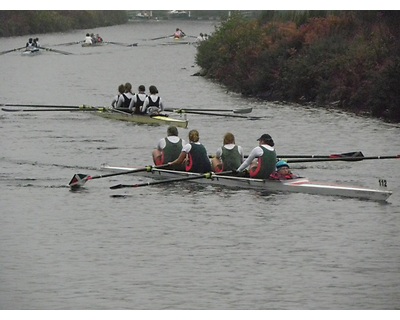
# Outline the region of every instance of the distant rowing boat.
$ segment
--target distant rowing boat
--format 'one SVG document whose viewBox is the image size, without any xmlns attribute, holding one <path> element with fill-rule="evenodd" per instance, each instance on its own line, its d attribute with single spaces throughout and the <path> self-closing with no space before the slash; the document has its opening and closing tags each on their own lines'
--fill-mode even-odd
<svg viewBox="0 0 400 320">
<path fill-rule="evenodd" d="M 122 121 L 126 121 L 131 122 L 143 124 L 154 125 L 173 125 L 177 127 L 188 128 L 188 119 L 178 119 L 166 116 L 152 116 L 136 114 L 133 114 L 116 110 L 111 110 L 103 108 L 96 112 L 95 114 L 104 118 Z"/>
<path fill-rule="evenodd" d="M 328 183 L 314 182 L 306 178 L 299 178 L 281 181 L 277 180 L 269 180 L 257 179 L 234 176 L 221 176 L 213 175 L 212 179 L 199 179 L 193 180 L 193 182 L 205 184 L 229 187 L 239 189 L 254 189 L 258 191 L 274 193 L 279 192 L 288 192 L 345 197 L 379 201 L 386 201 L 393 192 L 383 189 L 377 189 Z M 187 177 L 201 174 L 160 169 L 154 169 L 150 172 L 145 171 L 136 174 L 157 179 L 167 179 L 179 177 Z M 123 167 L 116 167 L 104 165 L 100 169 L 116 172 L 135 170 L 135 168 Z"/>
<path fill-rule="evenodd" d="M 37 55 L 41 53 L 41 50 L 40 49 L 35 47 L 35 48 L 28 49 L 28 48 L 20 53 L 22 54 L 20 55 L 25 56 L 33 56 Z"/>
<path fill-rule="evenodd" d="M 93 47 L 106 45 L 108 43 L 103 42 L 89 43 L 85 43 L 85 42 L 80 45 L 83 47 Z"/>
</svg>

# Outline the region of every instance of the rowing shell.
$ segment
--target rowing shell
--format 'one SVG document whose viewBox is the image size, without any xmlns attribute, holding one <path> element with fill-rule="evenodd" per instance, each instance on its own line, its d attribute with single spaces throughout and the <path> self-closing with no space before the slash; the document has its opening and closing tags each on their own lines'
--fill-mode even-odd
<svg viewBox="0 0 400 320">
<path fill-rule="evenodd" d="M 106 43 L 102 42 L 97 42 L 93 43 L 82 43 L 81 46 L 84 47 L 94 47 L 106 45 Z"/>
<path fill-rule="evenodd" d="M 123 112 L 121 113 L 105 111 L 100 111 L 95 113 L 97 115 L 106 118 L 115 120 L 132 122 L 136 123 L 152 125 L 173 125 L 177 127 L 186 128 L 188 127 L 188 119 L 178 119 L 165 116 L 152 116 L 136 114 L 132 114 Z"/>
<path fill-rule="evenodd" d="M 233 176 L 221 176 L 213 175 L 212 179 L 200 179 L 194 180 L 191 182 L 222 186 L 240 189 L 255 189 L 258 191 L 273 193 L 278 192 L 290 192 L 345 197 L 379 201 L 386 201 L 393 192 L 382 189 L 376 189 L 353 186 L 317 182 L 313 182 L 306 178 L 297 178 L 285 181 L 257 179 Z M 164 179 L 175 178 L 179 176 L 187 177 L 197 175 L 201 175 L 196 173 L 184 172 L 161 169 L 154 169 L 150 172 L 139 172 L 140 175 L 157 179 Z M 134 170 L 134 168 L 124 167 L 116 167 L 104 165 L 100 169 L 116 172 Z"/>
<path fill-rule="evenodd" d="M 38 49 L 40 48 L 33 48 L 31 49 L 27 49 L 23 51 L 22 51 L 21 55 L 24 56 L 35 56 L 41 53 L 42 52 Z"/>
</svg>

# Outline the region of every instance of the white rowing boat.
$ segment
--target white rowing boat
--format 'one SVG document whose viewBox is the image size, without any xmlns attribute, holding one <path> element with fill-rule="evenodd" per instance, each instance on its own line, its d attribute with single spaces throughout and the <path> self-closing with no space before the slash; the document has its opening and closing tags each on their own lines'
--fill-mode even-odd
<svg viewBox="0 0 400 320">
<path fill-rule="evenodd" d="M 211 179 L 199 179 L 193 180 L 193 182 L 242 189 L 254 189 L 258 191 L 275 193 L 276 192 L 290 192 L 345 197 L 355 198 L 378 201 L 386 201 L 393 192 L 385 189 L 376 189 L 353 186 L 325 183 L 311 181 L 306 178 L 298 178 L 284 181 L 256 179 L 234 176 L 220 176 L 213 174 Z M 199 176 L 200 174 L 194 173 L 175 171 L 163 169 L 154 169 L 150 172 L 144 171 L 137 174 L 156 179 L 167 179 L 181 177 Z M 114 172 L 121 172 L 135 170 L 135 168 L 123 167 L 118 167 L 103 165 L 101 169 Z"/>
</svg>

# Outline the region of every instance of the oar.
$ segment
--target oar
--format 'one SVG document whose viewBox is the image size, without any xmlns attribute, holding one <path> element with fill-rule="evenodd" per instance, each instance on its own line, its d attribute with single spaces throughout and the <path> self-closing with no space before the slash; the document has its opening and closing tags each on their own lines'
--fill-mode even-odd
<svg viewBox="0 0 400 320">
<path fill-rule="evenodd" d="M 3 111 L 10 112 L 25 112 L 56 111 L 102 111 L 102 112 L 111 110 L 111 108 L 101 107 L 95 107 L 86 105 L 76 106 L 61 106 L 41 105 L 25 105 L 28 107 L 40 107 L 45 109 L 14 109 L 2 108 Z"/>
<path fill-rule="evenodd" d="M 164 111 L 181 113 L 185 113 L 186 111 L 205 112 L 231 112 L 239 114 L 244 114 L 251 113 L 252 111 L 252 107 L 248 107 L 250 108 L 232 109 L 204 109 L 188 108 L 184 108 L 176 109 L 168 108 L 164 109 Z"/>
<path fill-rule="evenodd" d="M 296 163 L 315 162 L 336 161 L 359 161 L 366 160 L 387 159 L 399 159 L 400 155 L 396 155 L 394 156 L 380 156 L 360 157 L 348 157 L 328 158 L 324 158 L 304 159 L 297 159 L 289 160 L 286 162 L 292 163 Z"/>
<path fill-rule="evenodd" d="M 129 44 L 117 42 L 113 42 L 107 41 L 108 42 L 104 42 L 104 43 L 116 45 L 122 46 L 129 47 L 137 46 L 139 44 L 137 43 Z"/>
<path fill-rule="evenodd" d="M 44 50 L 58 53 L 66 55 L 70 55 L 73 53 L 63 51 L 50 48 L 40 47 L 36 47 L 43 50 Z"/>
<path fill-rule="evenodd" d="M 260 117 L 250 116 L 252 117 L 247 116 L 235 115 L 226 114 L 222 114 L 207 112 L 192 111 L 190 110 L 183 109 L 179 110 L 175 110 L 174 112 L 181 114 L 185 113 L 190 114 L 208 115 L 215 116 L 232 117 L 249 119 L 250 120 L 256 120 L 266 118 L 264 117 Z"/>
<path fill-rule="evenodd" d="M 171 35 L 159 37 L 153 38 L 148 40 L 155 40 L 162 39 L 166 38 L 173 37 L 173 34 Z"/>
<path fill-rule="evenodd" d="M 37 108 L 35 107 L 44 108 L 93 108 L 93 107 L 86 105 L 76 106 L 78 105 L 51 105 L 33 104 L 23 104 L 5 103 L 1 103 L 0 106 L 4 106 L 23 107 L 28 107 Z"/>
<path fill-rule="evenodd" d="M 1 55 L 15 51 L 18 51 L 27 47 L 25 46 L 22 47 L 13 49 L 4 51 L 2 52 L 0 52 L 0 56 Z"/>
<path fill-rule="evenodd" d="M 67 46 L 77 44 L 79 44 L 83 42 L 83 40 L 81 41 L 77 41 L 65 43 L 59 44 L 54 45 L 56 46 L 60 46 L 64 45 Z"/>
<path fill-rule="evenodd" d="M 294 159 L 302 158 L 334 158 L 353 157 L 364 157 L 363 153 L 360 151 L 356 151 L 358 152 L 352 152 L 339 154 L 323 155 L 277 155 L 277 158 L 284 159 L 296 158 Z M 213 159 L 214 155 L 210 155 L 208 157 Z M 248 155 L 244 155 L 244 159 L 248 157 Z"/>
<path fill-rule="evenodd" d="M 363 153 L 360 151 L 356 151 L 358 152 L 351 152 L 338 154 L 324 155 L 279 155 L 276 157 L 281 158 L 287 158 L 285 159 L 294 158 L 334 158 L 353 157 L 364 157 Z"/>
<path fill-rule="evenodd" d="M 215 173 L 209 172 L 204 174 L 193 176 L 179 178 L 164 180 L 150 182 L 137 184 L 130 185 L 122 184 L 115 185 L 110 187 L 110 189 L 131 188 L 146 186 L 156 185 L 161 184 L 172 183 L 176 182 L 193 180 L 207 178 L 207 179 L 211 179 L 214 175 L 224 175 L 232 173 L 234 171 L 224 171 L 226 172 Z"/>
<path fill-rule="evenodd" d="M 63 111 L 75 112 L 86 111 L 97 111 L 101 108 L 96 109 L 92 108 L 93 109 L 86 108 L 88 109 L 70 108 L 63 108 L 35 109 L 12 109 L 2 108 L 3 111 L 8 112 L 44 112 Z"/>
<path fill-rule="evenodd" d="M 151 172 L 153 169 L 158 168 L 164 168 L 169 166 L 169 164 L 162 164 L 164 165 L 152 166 L 150 165 L 145 167 L 126 171 L 122 172 L 106 174 L 102 175 L 93 176 L 82 174 L 75 174 L 69 183 L 70 188 L 73 189 L 77 189 L 84 185 L 88 180 L 92 180 L 96 179 L 103 178 L 120 175 L 129 174 L 139 172 L 145 172 L 143 171 Z"/>
</svg>

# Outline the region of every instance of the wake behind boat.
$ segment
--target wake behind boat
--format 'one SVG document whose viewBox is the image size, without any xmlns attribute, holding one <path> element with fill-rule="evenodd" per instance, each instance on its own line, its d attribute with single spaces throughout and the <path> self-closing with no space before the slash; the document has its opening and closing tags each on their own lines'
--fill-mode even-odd
<svg viewBox="0 0 400 320">
<path fill-rule="evenodd" d="M 271 180 L 257 179 L 234 176 L 224 176 L 212 174 L 211 179 L 199 179 L 193 180 L 193 182 L 210 185 L 214 185 L 240 189 L 254 189 L 258 191 L 271 193 L 288 192 L 333 196 L 352 198 L 377 201 L 386 201 L 393 192 L 383 189 L 377 189 L 318 182 L 314 182 L 302 177 L 289 180 Z M 139 172 L 140 175 L 157 179 L 167 179 L 179 177 L 201 176 L 201 174 L 152 168 L 154 170 Z M 123 167 L 118 167 L 103 165 L 101 169 L 113 172 L 121 172 L 135 170 L 135 168 Z"/>
</svg>

